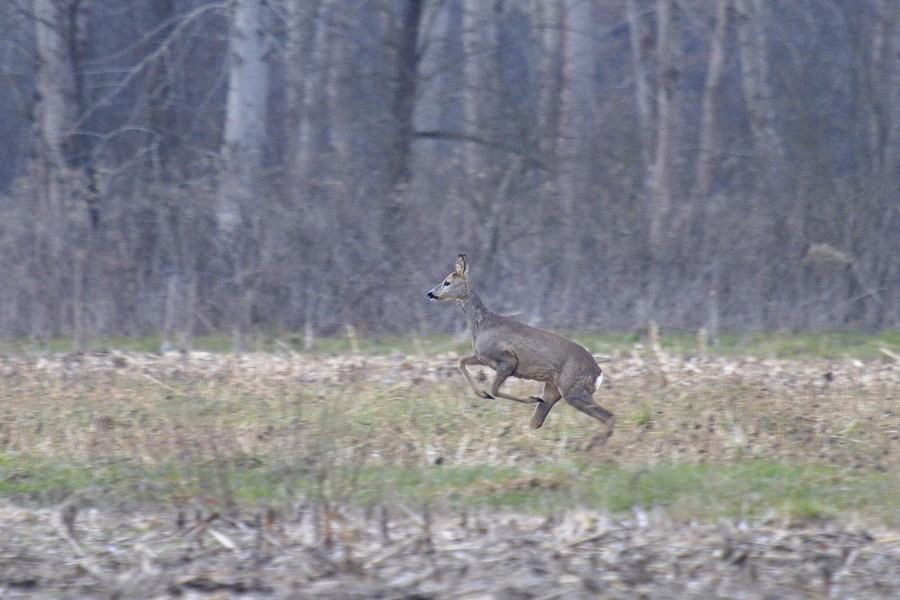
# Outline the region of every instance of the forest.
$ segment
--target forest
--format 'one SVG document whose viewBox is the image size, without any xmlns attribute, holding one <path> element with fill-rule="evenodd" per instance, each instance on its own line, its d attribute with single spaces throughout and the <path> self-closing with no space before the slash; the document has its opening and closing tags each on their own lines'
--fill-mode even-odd
<svg viewBox="0 0 900 600">
<path fill-rule="evenodd" d="M 0 7 L 0 336 L 38 340 L 155 334 L 183 346 L 195 335 L 224 332 L 242 339 L 263 332 L 343 333 L 348 328 L 375 335 L 449 331 L 462 325 L 458 314 L 428 304 L 424 294 L 451 270 L 456 253 L 467 252 L 480 292 L 490 307 L 538 325 L 579 331 L 629 331 L 655 322 L 666 328 L 719 330 L 886 330 L 900 325 L 900 3 L 884 0 L 7 0 Z"/>
</svg>

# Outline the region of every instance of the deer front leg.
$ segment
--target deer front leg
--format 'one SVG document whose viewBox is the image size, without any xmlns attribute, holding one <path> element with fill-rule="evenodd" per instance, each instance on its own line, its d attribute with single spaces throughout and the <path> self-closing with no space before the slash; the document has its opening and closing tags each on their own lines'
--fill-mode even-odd
<svg viewBox="0 0 900 600">
<path fill-rule="evenodd" d="M 474 365 L 489 366 L 481 359 L 475 355 L 471 355 L 460 359 L 458 363 L 459 368 L 468 383 L 477 396 L 488 399 L 493 399 L 493 397 L 485 391 L 478 388 L 475 382 L 465 366 Z"/>
<path fill-rule="evenodd" d="M 500 387 L 506 379 L 514 373 L 516 364 L 515 358 L 510 356 L 498 361 L 496 367 L 496 375 L 491 388 L 490 394 L 495 397 L 503 398 L 525 404 L 533 404 L 542 402 L 542 399 L 534 397 L 524 398 L 505 393 L 500 391 Z"/>
</svg>

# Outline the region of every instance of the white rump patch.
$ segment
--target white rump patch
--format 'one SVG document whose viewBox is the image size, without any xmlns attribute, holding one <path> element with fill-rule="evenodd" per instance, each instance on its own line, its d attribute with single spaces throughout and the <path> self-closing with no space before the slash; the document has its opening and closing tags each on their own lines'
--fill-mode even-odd
<svg viewBox="0 0 900 600">
<path fill-rule="evenodd" d="M 603 380 L 603 374 L 601 371 L 601 374 L 596 378 L 595 385 L 595 391 L 598 390 Z"/>
</svg>

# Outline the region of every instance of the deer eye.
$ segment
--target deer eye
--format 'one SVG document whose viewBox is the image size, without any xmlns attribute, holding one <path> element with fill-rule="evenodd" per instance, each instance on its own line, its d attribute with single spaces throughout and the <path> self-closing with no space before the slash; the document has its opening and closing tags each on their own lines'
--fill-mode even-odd
<svg viewBox="0 0 900 600">
<path fill-rule="evenodd" d="M 446 281 L 442 284 L 445 286 L 449 286 L 450 284 L 450 282 L 448 281 Z"/>
</svg>

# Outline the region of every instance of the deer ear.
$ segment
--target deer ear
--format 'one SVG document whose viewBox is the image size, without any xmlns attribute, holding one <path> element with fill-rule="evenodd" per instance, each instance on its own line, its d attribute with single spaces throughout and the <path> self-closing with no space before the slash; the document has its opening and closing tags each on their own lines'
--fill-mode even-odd
<svg viewBox="0 0 900 600">
<path fill-rule="evenodd" d="M 465 254 L 459 254 L 456 263 L 456 273 L 461 276 L 466 276 L 468 272 L 468 264 L 467 259 Z"/>
</svg>

